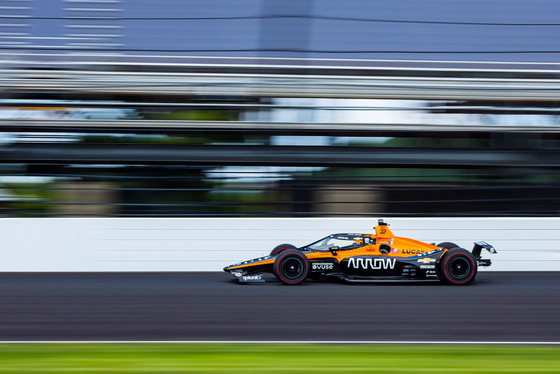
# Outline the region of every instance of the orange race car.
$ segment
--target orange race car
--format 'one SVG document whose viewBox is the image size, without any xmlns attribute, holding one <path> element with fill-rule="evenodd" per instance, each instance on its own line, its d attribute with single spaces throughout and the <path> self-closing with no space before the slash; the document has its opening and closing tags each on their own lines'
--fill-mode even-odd
<svg viewBox="0 0 560 374">
<path fill-rule="evenodd" d="M 441 280 L 449 284 L 460 285 L 471 283 L 475 278 L 478 266 L 491 266 L 491 260 L 480 258 L 483 247 L 491 253 L 497 253 L 492 246 L 484 242 L 475 242 L 472 253 L 450 242 L 436 244 L 428 244 L 412 239 L 394 236 L 386 223 L 381 219 L 375 229 L 375 234 L 333 234 L 308 245 L 298 248 L 290 244 L 282 244 L 273 249 L 270 255 L 226 266 L 223 270 L 237 277 L 240 282 L 265 282 L 263 272 L 272 272 L 280 282 L 291 285 L 298 284 L 309 278 L 319 280 L 337 278 L 351 282 L 380 282 Z"/>
</svg>

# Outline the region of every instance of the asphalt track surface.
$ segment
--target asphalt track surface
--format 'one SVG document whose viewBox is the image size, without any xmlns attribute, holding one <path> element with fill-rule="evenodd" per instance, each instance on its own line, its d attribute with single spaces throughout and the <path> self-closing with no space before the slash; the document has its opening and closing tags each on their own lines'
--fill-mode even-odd
<svg viewBox="0 0 560 374">
<path fill-rule="evenodd" d="M 263 284 L 238 284 L 227 273 L 180 273 L 10 274 L 0 275 L 0 341 L 55 340 L 123 340 L 268 341 L 272 340 L 289 341 L 505 341 L 549 342 L 560 340 L 560 273 L 502 273 L 480 272 L 474 285 L 466 286 L 449 286 L 438 283 L 418 284 L 359 284 L 307 282 L 299 286 L 286 286 L 274 280 Z"/>
</svg>

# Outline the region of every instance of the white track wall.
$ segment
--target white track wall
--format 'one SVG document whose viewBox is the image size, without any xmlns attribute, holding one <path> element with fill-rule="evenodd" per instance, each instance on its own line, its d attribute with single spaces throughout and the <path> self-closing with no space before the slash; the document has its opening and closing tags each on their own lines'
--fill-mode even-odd
<svg viewBox="0 0 560 374">
<path fill-rule="evenodd" d="M 291 243 L 299 247 L 335 232 L 370 233 L 378 218 L 366 218 L 128 218 L 44 218 L 0 219 L 3 242 L 0 266 L 1 272 L 35 272 L 166 271 L 219 271 L 228 264 L 268 254 L 279 243 Z M 492 256 L 484 250 L 484 255 L 493 260 L 492 271 L 560 271 L 560 219 L 553 218 L 386 218 L 395 235 L 412 238 L 431 243 L 450 241 L 471 250 L 474 241 L 484 240 L 493 245 L 499 253 Z"/>
</svg>

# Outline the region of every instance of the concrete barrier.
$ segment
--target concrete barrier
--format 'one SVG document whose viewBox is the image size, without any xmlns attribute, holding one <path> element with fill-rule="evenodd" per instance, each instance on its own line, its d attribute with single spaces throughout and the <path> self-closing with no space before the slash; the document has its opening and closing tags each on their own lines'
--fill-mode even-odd
<svg viewBox="0 0 560 374">
<path fill-rule="evenodd" d="M 302 246 L 332 233 L 343 232 L 370 233 L 377 222 L 377 217 L 366 218 L 117 218 L 0 218 L 3 241 L 0 272 L 88 272 L 111 271 L 220 271 L 224 266 L 238 261 L 265 255 L 277 244 L 286 243 Z M 560 218 L 388 218 L 388 222 L 395 235 L 412 238 L 431 243 L 451 241 L 470 250 L 474 241 L 484 240 L 493 245 L 499 253 L 495 255 L 485 254 L 493 260 L 492 271 L 560 271 Z"/>
</svg>

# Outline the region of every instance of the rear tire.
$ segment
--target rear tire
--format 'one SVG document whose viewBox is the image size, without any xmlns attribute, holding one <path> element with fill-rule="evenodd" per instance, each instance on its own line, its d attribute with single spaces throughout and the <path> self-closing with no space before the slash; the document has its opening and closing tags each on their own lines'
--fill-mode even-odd
<svg viewBox="0 0 560 374">
<path fill-rule="evenodd" d="M 452 242 L 444 242 L 437 244 L 438 247 L 442 247 L 446 249 L 458 248 L 460 247 L 456 244 Z"/>
<path fill-rule="evenodd" d="M 291 244 L 281 244 L 277 246 L 270 252 L 271 257 L 272 256 L 277 255 L 282 252 L 286 250 L 292 249 L 296 249 L 298 248 Z"/>
<path fill-rule="evenodd" d="M 466 250 L 461 248 L 455 248 L 448 251 L 444 256 L 440 263 L 440 273 L 444 281 L 449 284 L 458 285 L 462 285 L 470 283 L 474 280 L 477 273 L 477 264 L 476 260 L 472 254 Z"/>
<path fill-rule="evenodd" d="M 273 266 L 273 273 L 283 284 L 294 285 L 301 283 L 307 278 L 310 268 L 309 262 L 306 256 L 301 251 L 291 250 L 286 250 L 280 253 L 276 259 Z"/>
</svg>

